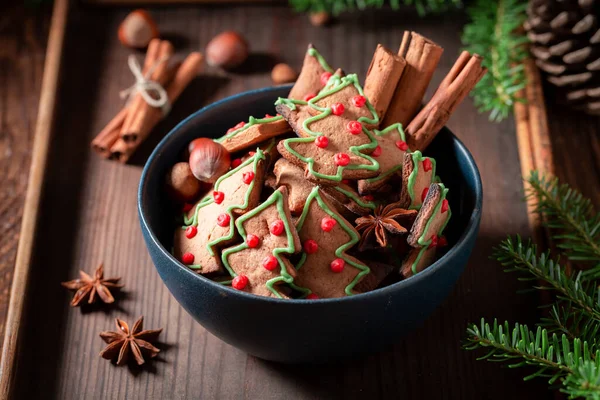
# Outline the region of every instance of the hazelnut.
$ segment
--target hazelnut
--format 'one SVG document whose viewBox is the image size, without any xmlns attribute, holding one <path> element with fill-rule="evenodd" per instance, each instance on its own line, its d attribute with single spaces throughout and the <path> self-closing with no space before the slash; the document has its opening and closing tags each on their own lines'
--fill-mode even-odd
<svg viewBox="0 0 600 400">
<path fill-rule="evenodd" d="M 287 64 L 279 63 L 272 69 L 271 76 L 273 83 L 278 84 L 293 82 L 297 79 L 298 74 L 294 69 Z"/>
<path fill-rule="evenodd" d="M 206 57 L 208 65 L 229 69 L 234 68 L 240 65 L 247 59 L 249 51 L 248 43 L 241 35 L 236 32 L 230 31 L 226 31 L 214 37 L 208 44 L 206 48 Z"/>
<path fill-rule="evenodd" d="M 320 11 L 322 12 L 318 12 L 310 13 L 309 16 L 310 21 L 313 26 L 321 26 L 325 25 L 329 22 L 331 18 L 330 14 L 324 11 Z"/>
<path fill-rule="evenodd" d="M 177 162 L 168 173 L 166 179 L 166 183 L 168 192 L 174 200 L 181 202 L 189 202 L 194 200 L 199 194 L 201 190 L 201 182 L 195 178 L 188 163 L 184 162 Z"/>
<path fill-rule="evenodd" d="M 145 48 L 153 38 L 157 38 L 159 35 L 156 23 L 155 22 L 148 12 L 142 9 L 131 11 L 120 25 L 118 31 L 118 37 L 121 43 L 125 46 L 133 48 Z"/>
</svg>

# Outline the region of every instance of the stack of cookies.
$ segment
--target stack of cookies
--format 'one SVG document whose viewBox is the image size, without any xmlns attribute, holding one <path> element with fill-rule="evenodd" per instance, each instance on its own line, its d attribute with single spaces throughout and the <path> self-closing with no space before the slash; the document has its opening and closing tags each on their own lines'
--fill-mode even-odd
<svg viewBox="0 0 600 400">
<path fill-rule="evenodd" d="M 443 232 L 451 217 L 448 190 L 436 174 L 436 161 L 422 153 L 461 101 L 485 72 L 479 56 L 463 53 L 430 101 L 421 109 L 422 98 L 442 51 L 436 44 L 412 32 L 407 32 L 397 55 L 378 45 L 363 87 L 355 74 L 345 75 L 341 69 L 333 70 L 314 46 L 309 46 L 300 76 L 287 98 L 279 98 L 275 103 L 276 114 L 240 122 L 215 141 L 232 156 L 229 169 L 212 183 L 203 197 L 198 189 L 196 204 L 186 204 L 182 225 L 175 229 L 173 255 L 189 268 L 235 289 L 267 297 L 311 299 L 340 297 L 366 292 L 421 272 L 435 260 L 437 249 L 447 244 Z"/>
</svg>

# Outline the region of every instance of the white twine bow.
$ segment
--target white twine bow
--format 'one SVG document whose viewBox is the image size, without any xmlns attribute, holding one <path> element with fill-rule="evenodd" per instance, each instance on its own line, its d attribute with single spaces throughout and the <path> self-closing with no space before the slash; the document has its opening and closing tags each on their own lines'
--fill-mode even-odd
<svg viewBox="0 0 600 400">
<path fill-rule="evenodd" d="M 149 79 L 157 67 L 164 62 L 168 62 L 168 57 L 164 57 L 157 60 L 148 70 L 144 77 L 140 64 L 134 55 L 128 56 L 128 64 L 129 68 L 136 80 L 134 84 L 128 88 L 121 91 L 120 98 L 127 98 L 127 102 L 130 102 L 137 92 L 140 94 L 146 103 L 155 108 L 160 108 L 165 116 L 169 113 L 171 106 L 165 89 L 157 82 Z M 152 96 L 153 92 L 156 96 Z"/>
</svg>

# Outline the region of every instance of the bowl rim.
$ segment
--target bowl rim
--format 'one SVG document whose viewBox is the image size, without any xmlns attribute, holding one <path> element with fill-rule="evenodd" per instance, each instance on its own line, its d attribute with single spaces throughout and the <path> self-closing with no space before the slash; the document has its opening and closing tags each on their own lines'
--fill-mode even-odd
<svg viewBox="0 0 600 400">
<path fill-rule="evenodd" d="M 310 301 L 303 299 L 284 299 L 260 296 L 233 289 L 229 286 L 220 284 L 202 275 L 193 272 L 178 261 L 160 242 L 148 223 L 143 208 L 143 195 L 148 179 L 148 172 L 159 157 L 163 147 L 187 124 L 198 116 L 215 108 L 220 107 L 227 103 L 241 98 L 254 96 L 258 94 L 281 91 L 285 89 L 289 90 L 293 85 L 283 85 L 256 89 L 243 92 L 221 99 L 194 112 L 177 124 L 159 143 L 154 149 L 144 166 L 138 187 L 137 200 L 138 215 L 143 232 L 165 257 L 183 271 L 188 276 L 210 286 L 216 290 L 226 290 L 231 295 L 251 300 L 292 305 L 335 303 L 360 301 L 379 296 L 387 296 L 392 292 L 414 284 L 435 274 L 444 265 L 446 261 L 452 258 L 466 246 L 472 236 L 477 234 L 482 212 L 483 196 L 481 177 L 477 166 L 471 154 L 461 140 L 451 131 L 445 127 L 451 135 L 453 140 L 458 145 L 456 149 L 462 154 L 475 178 L 474 186 L 475 198 L 475 203 L 467 225 L 455 244 L 446 253 L 427 268 L 417 274 L 385 287 L 364 293 L 338 298 L 315 299 Z"/>
</svg>

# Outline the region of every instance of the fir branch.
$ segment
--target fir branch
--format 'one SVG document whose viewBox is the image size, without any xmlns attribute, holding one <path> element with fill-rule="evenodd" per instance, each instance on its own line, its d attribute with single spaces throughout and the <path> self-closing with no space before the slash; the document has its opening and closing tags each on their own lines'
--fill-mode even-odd
<svg viewBox="0 0 600 400">
<path fill-rule="evenodd" d="M 519 91 L 525 87 L 526 83 L 523 61 L 528 54 L 524 45 L 527 41 L 527 37 L 519 32 L 525 19 L 526 2 L 521 0 L 499 0 L 496 6 L 491 5 L 488 0 L 477 0 L 475 4 L 469 8 L 468 12 L 471 22 L 465 26 L 462 38 L 463 43 L 469 52 L 485 56 L 483 64 L 489 71 L 476 86 L 472 93 L 476 105 L 481 112 L 490 112 L 490 120 L 499 121 L 507 117 L 516 101 L 520 101 L 517 97 Z"/>
<path fill-rule="evenodd" d="M 595 263 L 594 268 L 584 271 L 584 275 L 596 278 L 600 275 L 600 215 L 596 213 L 591 202 L 566 184 L 560 184 L 556 177 L 545 178 L 536 171 L 532 171 L 528 179 L 529 188 L 527 192 L 528 198 L 535 199 L 536 212 L 541 213 L 545 216 L 547 226 L 559 232 L 553 231 L 553 238 L 557 240 L 559 249 L 563 249 L 570 261 L 590 261 Z"/>
<path fill-rule="evenodd" d="M 562 302 L 562 304 L 554 304 L 551 309 L 548 317 L 543 318 L 539 325 L 547 329 L 552 333 L 558 333 L 567 335 L 570 339 L 579 338 L 588 342 L 592 350 L 597 349 L 597 340 L 600 329 L 600 321 L 588 319 L 585 313 L 580 312 L 568 302 Z"/>
<path fill-rule="evenodd" d="M 320 12 L 324 11 L 332 14 L 337 15 L 344 11 L 361 10 L 368 8 L 381 8 L 386 4 L 385 0 L 289 0 L 290 5 L 297 11 L 304 12 Z M 462 5 L 461 0 L 390 0 L 389 3 L 392 9 L 398 9 L 401 4 L 415 7 L 420 16 L 430 13 L 439 13 L 453 8 L 457 8 Z"/>
<path fill-rule="evenodd" d="M 520 280 L 537 280 L 545 282 L 545 286 L 534 286 L 539 290 L 554 290 L 558 295 L 560 299 L 570 302 L 572 306 L 591 319 L 600 321 L 600 298 L 596 286 L 581 279 L 581 272 L 574 277 L 568 277 L 558 262 L 551 259 L 549 253 L 542 253 L 538 258 L 536 246 L 530 242 L 524 245 L 518 236 L 516 242 L 509 238 L 503 242 L 495 251 L 494 255 L 505 268 L 506 272 L 518 271 L 526 272 L 529 276 Z"/>
<path fill-rule="evenodd" d="M 600 400 L 600 368 L 597 361 L 595 362 L 587 360 L 584 361 L 565 378 L 561 391 L 568 394 L 570 399 L 580 398 L 584 398 L 592 400 Z"/>
</svg>

